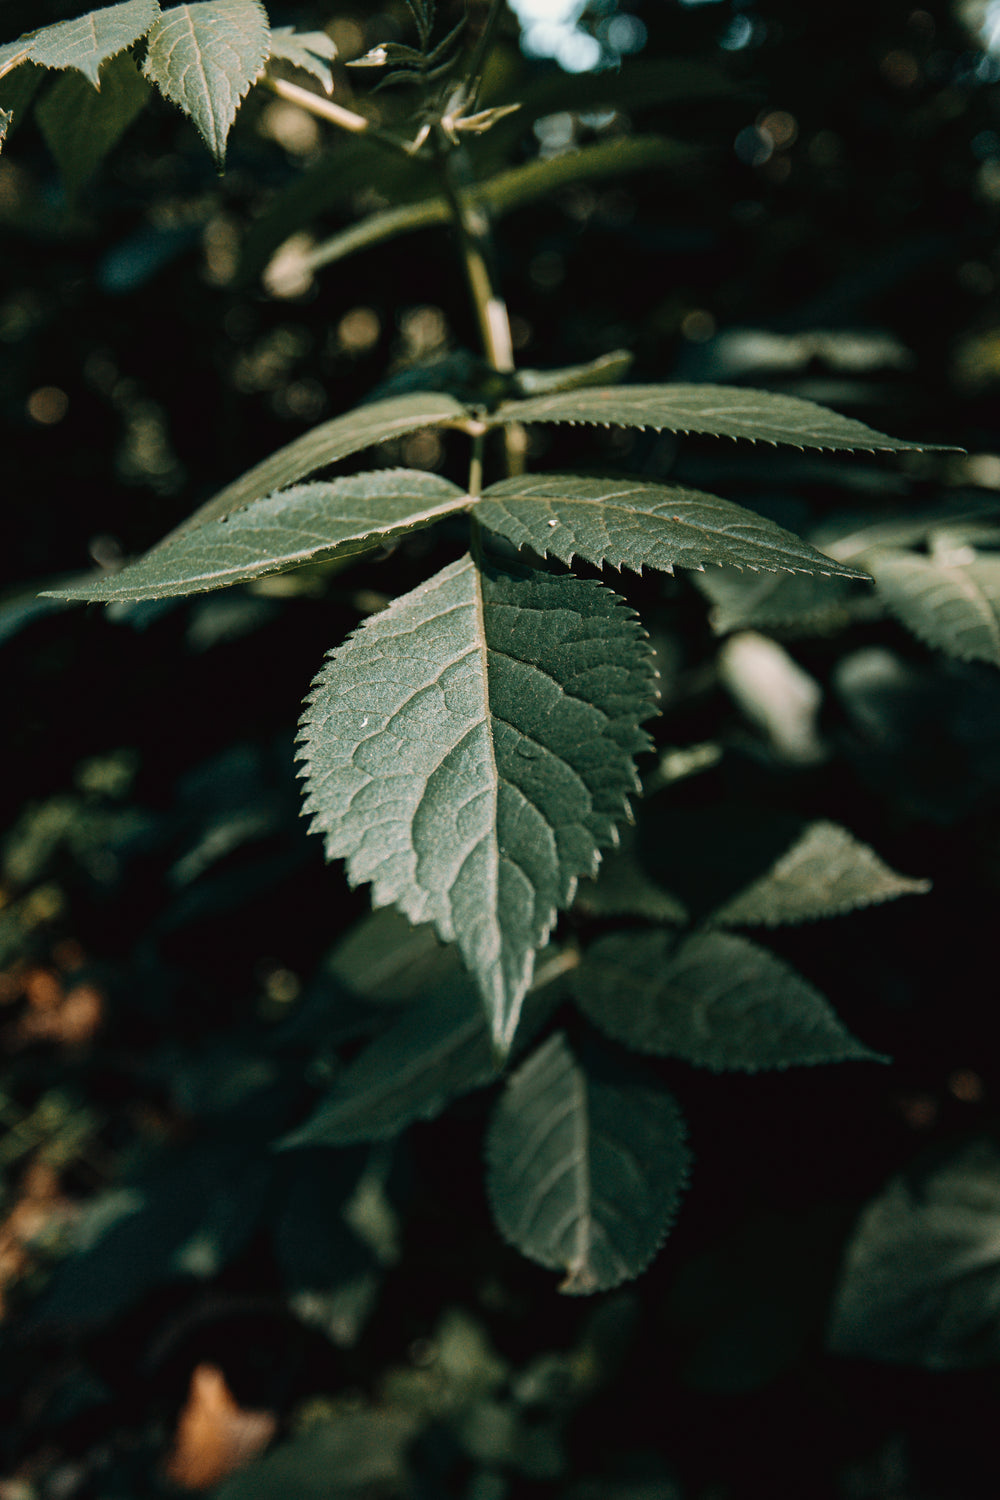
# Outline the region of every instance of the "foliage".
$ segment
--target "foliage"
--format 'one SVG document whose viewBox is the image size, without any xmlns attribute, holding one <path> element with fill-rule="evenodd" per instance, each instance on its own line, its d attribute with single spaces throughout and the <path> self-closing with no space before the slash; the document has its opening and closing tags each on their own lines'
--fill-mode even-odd
<svg viewBox="0 0 1000 1500">
<path fill-rule="evenodd" d="M 33 160 L 32 116 L 63 181 L 59 234 L 93 236 L 117 163 L 153 195 L 167 100 L 197 126 L 208 176 L 178 147 L 197 214 L 246 190 L 258 215 L 244 236 L 224 211 L 205 221 L 233 253 L 183 329 L 187 372 L 201 317 L 234 342 L 244 316 L 330 327 L 333 410 L 302 381 L 299 436 L 254 434 L 253 380 L 275 351 L 191 379 L 201 434 L 246 408 L 239 436 L 188 474 L 200 506 L 179 520 L 181 479 L 148 467 L 153 506 L 122 529 L 132 561 L 92 546 L 97 572 L 64 577 L 83 546 L 45 550 L 47 578 L 0 601 L 0 636 L 16 654 L 44 628 L 70 661 L 99 637 L 133 664 L 124 703 L 66 718 L 70 776 L 25 803 L 3 847 L 1 935 L 13 1063 L 4 1109 L 16 1313 L 32 1350 L 69 1338 L 92 1374 L 90 1345 L 184 1298 L 265 1281 L 273 1297 L 337 1364 L 318 1403 L 238 1379 L 236 1361 L 183 1350 L 185 1397 L 171 1396 L 174 1440 L 79 1481 L 79 1493 L 139 1493 L 151 1481 L 240 1495 L 506 1494 L 520 1482 L 586 1500 L 580 1414 L 616 1380 L 625 1350 L 670 1340 L 679 1382 L 724 1392 L 763 1388 L 819 1340 L 848 1218 L 900 1161 L 855 1152 L 856 1183 L 784 1208 L 797 1129 L 839 1161 L 891 1100 L 924 938 L 954 879 L 948 837 L 986 807 L 990 843 L 1000 717 L 996 502 L 971 488 L 962 449 L 890 436 L 826 403 L 870 410 L 833 381 L 727 365 L 726 345 L 657 291 L 656 315 L 682 348 L 669 379 L 652 313 L 623 270 L 614 297 L 638 296 L 628 339 L 603 313 L 576 325 L 566 297 L 559 331 L 532 352 L 541 368 L 514 368 L 519 293 L 541 325 L 552 264 L 546 214 L 586 215 L 597 194 L 673 174 L 682 200 L 700 147 L 663 133 L 664 92 L 724 110 L 744 85 L 703 64 L 671 73 L 655 58 L 611 76 L 532 80 L 515 58 L 502 5 L 397 6 L 387 32 L 312 14 L 273 30 L 258 0 L 130 1 L 39 28 L 0 48 L 5 164 Z M 993 1157 L 982 1144 L 895 1176 L 860 1218 L 842 1268 L 827 1337 L 834 1354 L 956 1370 L 994 1362 Z M 417 232 L 447 225 L 466 275 L 483 352 L 421 346 L 412 312 L 367 366 L 341 330 L 355 305 L 376 326 L 422 295 Z M 631 1457 L 598 1482 L 602 1494 L 682 1494 L 665 1463 Z M 553 1271 L 570 1295 L 615 1294 L 524 1345 L 524 1307 L 552 1311 Z M 128 752 L 130 700 L 172 768 L 152 780 Z M 108 1370 L 89 1389 L 73 1369 L 65 1405 L 85 1428 L 108 1403 Z M 335 134 L 275 167 L 268 134 L 291 126 Z M 489 222 L 505 216 L 526 273 L 499 262 L 513 289 L 508 317 Z M 170 429 L 111 377 L 135 433 Z M 926 405 L 917 411 L 931 437 L 984 437 Z M 53 936 L 66 923 L 94 931 L 101 960 Z M 746 1121 L 770 1101 L 781 1123 L 761 1147 Z M 341 873 L 319 873 L 299 809 Z M 647 254 L 623 219 L 615 255 Z M 712 1231 L 698 1204 L 726 1180 Z M 72 602 L 108 604 L 106 617 L 64 614 Z M 17 1224 L 34 1212 L 47 1232 L 22 1242 Z M 294 705 L 321 659 L 293 742 Z M 265 1458 L 277 1409 L 293 1417 Z M 200 1422 L 222 1455 L 205 1469 Z M 616 108 L 653 111 L 633 132 Z M 552 147 L 568 119 L 580 149 Z M 346 73 L 333 38 L 357 42 Z"/>
</svg>

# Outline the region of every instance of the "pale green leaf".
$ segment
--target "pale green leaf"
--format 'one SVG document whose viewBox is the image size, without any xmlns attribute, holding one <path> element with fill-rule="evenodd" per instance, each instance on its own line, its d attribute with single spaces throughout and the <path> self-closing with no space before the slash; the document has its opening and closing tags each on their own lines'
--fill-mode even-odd
<svg viewBox="0 0 1000 1500">
<path fill-rule="evenodd" d="M 855 839 L 845 828 L 824 820 L 809 824 L 795 842 L 766 873 L 739 892 L 713 914 L 711 921 L 724 926 L 793 924 L 834 916 L 910 894 L 925 894 L 930 888 L 930 881 L 900 875 L 883 862 L 871 848 Z"/>
<path fill-rule="evenodd" d="M 468 196 L 497 218 L 547 197 L 560 189 L 581 181 L 610 177 L 617 180 L 626 173 L 651 171 L 677 165 L 691 159 L 691 149 L 659 136 L 632 136 L 589 144 L 577 151 L 546 160 L 535 160 L 470 186 Z M 343 259 L 354 252 L 430 225 L 451 223 L 452 211 L 446 197 L 431 197 L 373 214 L 322 242 L 302 260 L 303 271 L 309 273 Z"/>
<path fill-rule="evenodd" d="M 675 565 L 699 569 L 710 563 L 766 570 L 819 573 L 864 579 L 868 576 L 847 564 L 835 562 L 771 521 L 724 499 L 675 486 L 632 480 L 597 479 L 571 475 L 539 476 L 525 475 L 490 486 L 475 507 L 481 524 L 520 547 L 527 546 L 570 564 L 576 555 L 596 565 L 608 563 L 640 572 L 645 566 L 672 573 Z"/>
<path fill-rule="evenodd" d="M 432 472 L 403 470 L 370 471 L 323 482 L 294 486 L 178 536 L 169 546 L 160 545 L 116 575 L 100 577 L 65 590 L 58 596 L 88 601 L 125 602 L 190 594 L 225 587 L 311 562 L 351 556 L 466 507 L 468 500 L 461 488 Z"/>
<path fill-rule="evenodd" d="M 39 126 L 59 168 L 68 195 L 74 199 L 93 176 L 106 156 L 144 107 L 150 91 L 129 55 L 125 54 L 114 59 L 103 68 L 100 93 L 75 73 L 66 73 L 43 97 L 35 112 Z"/>
<path fill-rule="evenodd" d="M 570 577 L 482 568 L 466 556 L 371 618 L 329 657 L 316 682 L 300 735 L 312 828 L 325 834 L 328 858 L 347 858 L 350 883 L 372 882 L 374 905 L 396 904 L 414 922 L 433 921 L 443 940 L 456 942 L 484 997 L 496 1047 L 508 1050 L 533 970 L 534 950 L 547 940 L 558 911 L 572 901 L 578 876 L 596 873 L 601 847 L 615 844 L 617 822 L 629 816 L 628 794 L 638 788 L 632 757 L 649 743 L 637 725 L 652 712 L 655 686 L 645 634 L 622 600 L 599 584 Z"/>
<path fill-rule="evenodd" d="M 833 1307 L 827 1342 L 833 1352 L 847 1357 L 906 1363 L 934 1370 L 960 1370 L 995 1364 L 1000 1357 L 1000 1153 L 992 1140 L 977 1140 L 960 1147 L 943 1160 L 927 1162 L 894 1179 L 862 1214 L 849 1245 Z"/>
<path fill-rule="evenodd" d="M 243 98 L 264 67 L 270 50 L 268 17 L 258 0 L 204 0 L 200 3 L 179 5 L 165 12 L 149 32 L 144 73 L 165 95 L 191 118 L 220 166 L 224 162 L 226 140 Z"/>
<path fill-rule="evenodd" d="M 318 80 L 328 94 L 333 91 L 333 76 L 330 64 L 337 54 L 336 45 L 326 33 L 321 31 L 299 32 L 293 27 L 280 27 L 272 30 L 270 60 L 283 62 L 309 73 Z"/>
<path fill-rule="evenodd" d="M 157 545 L 162 549 L 172 545 L 185 532 L 226 515 L 254 501 L 262 499 L 329 464 L 388 439 L 402 436 L 421 428 L 466 419 L 470 413 L 450 394 L 420 392 L 400 396 L 362 406 L 317 426 L 274 453 L 211 498 Z"/>
<path fill-rule="evenodd" d="M 841 577 L 774 574 L 749 575 L 726 568 L 703 572 L 694 580 L 699 590 L 712 604 L 709 617 L 713 630 L 721 636 L 735 630 L 784 628 L 800 633 L 825 633 L 847 623 L 851 617 L 854 598 L 849 581 Z"/>
<path fill-rule="evenodd" d="M 876 580 L 878 593 L 886 605 L 919 639 L 961 660 L 979 660 L 1000 667 L 1000 556 L 978 553 L 970 547 L 928 556 L 900 551 L 875 551 L 864 558 Z"/>
<path fill-rule="evenodd" d="M 24 37 L 0 50 L 0 76 L 11 67 L 27 59 L 40 66 L 53 69 L 75 69 L 82 73 L 96 90 L 101 87 L 100 68 L 103 63 L 134 43 L 147 33 L 160 16 L 159 0 L 125 0 L 125 3 L 90 12 L 84 16 L 50 26 Z"/>
<path fill-rule="evenodd" d="M 850 1060 L 879 1060 L 847 1032 L 825 999 L 806 980 L 768 950 L 730 933 L 706 932 L 683 938 L 670 932 L 635 930 L 602 937 L 588 949 L 572 981 L 578 1003 L 591 1020 L 611 1037 L 638 1051 L 677 1058 L 716 1071 L 756 1071 Z"/>
<path fill-rule="evenodd" d="M 586 364 L 553 369 L 522 369 L 514 372 L 514 382 L 519 395 L 528 397 L 604 384 L 608 381 L 621 381 L 626 377 L 634 361 L 634 355 L 628 350 L 615 350 L 602 355 Z"/>
<path fill-rule="evenodd" d="M 540 1265 L 566 1273 L 560 1291 L 584 1294 L 607 1290 L 640 1274 L 656 1255 L 676 1215 L 690 1165 L 682 1118 L 673 1097 L 664 1090 L 651 1088 L 623 1066 L 591 1055 L 581 1062 L 558 1032 L 534 1053 L 510 1079 L 491 1123 L 487 1144 L 489 1194 L 495 1219 L 504 1237 Z"/>
<path fill-rule="evenodd" d="M 494 422 L 544 422 L 612 425 L 729 437 L 804 448 L 839 450 L 892 451 L 935 450 L 939 445 L 901 441 L 877 432 L 858 421 L 803 399 L 760 390 L 705 384 L 616 386 L 561 393 L 505 404 L 490 419 Z"/>
</svg>

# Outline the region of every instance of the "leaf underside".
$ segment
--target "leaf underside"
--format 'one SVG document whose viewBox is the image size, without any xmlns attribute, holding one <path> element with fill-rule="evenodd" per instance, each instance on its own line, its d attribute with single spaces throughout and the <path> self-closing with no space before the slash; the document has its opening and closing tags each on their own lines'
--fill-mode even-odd
<svg viewBox="0 0 1000 1500">
<path fill-rule="evenodd" d="M 956 451 L 933 445 L 901 441 L 879 433 L 860 422 L 803 399 L 752 389 L 714 385 L 677 384 L 673 385 L 622 386 L 558 393 L 520 402 L 507 402 L 492 416 L 492 422 L 555 422 L 614 425 L 710 435 L 804 448 L 835 450 L 894 451 Z"/>
<path fill-rule="evenodd" d="M 183 595 L 226 587 L 311 562 L 352 556 L 463 508 L 468 502 L 463 490 L 449 481 L 426 471 L 392 470 L 359 473 L 331 481 L 295 486 L 183 534 L 168 548 L 156 548 L 118 574 L 71 586 L 58 596 L 86 601 L 125 602 Z"/>
<path fill-rule="evenodd" d="M 606 563 L 640 572 L 645 566 L 671 573 L 675 565 L 698 569 L 710 564 L 835 575 L 867 580 L 868 575 L 846 564 L 836 562 L 771 521 L 726 500 L 680 487 L 627 480 L 595 479 L 571 475 L 521 476 L 490 486 L 476 506 L 476 515 L 484 526 L 520 547 L 529 546 L 542 555 L 553 555 L 569 565 L 576 555 L 598 566 Z"/>
<path fill-rule="evenodd" d="M 827 1343 L 834 1353 L 854 1358 L 905 1363 L 935 1370 L 969 1369 L 995 1364 L 1000 1355 L 1000 1155 L 993 1141 L 969 1141 L 947 1159 L 894 1178 L 862 1215 L 849 1245 L 833 1307 Z"/>
<path fill-rule="evenodd" d="M 764 875 L 747 886 L 713 913 L 711 921 L 719 926 L 764 925 L 769 927 L 812 921 L 843 914 L 911 894 L 927 894 L 931 882 L 900 875 L 883 862 L 873 849 L 855 839 L 845 828 L 824 820 L 809 824 L 795 842 Z"/>
<path fill-rule="evenodd" d="M 807 981 L 769 951 L 731 933 L 709 932 L 682 938 L 665 931 L 638 930 L 605 936 L 591 946 L 573 978 L 577 1002 L 590 1019 L 611 1037 L 636 1050 L 658 1056 L 672 1056 L 715 1071 L 751 1071 L 878 1058 L 848 1033 L 824 998 Z"/>
<path fill-rule="evenodd" d="M 456 942 L 481 991 L 498 1051 L 509 1050 L 538 947 L 547 940 L 559 909 L 571 903 L 579 876 L 596 873 L 601 849 L 616 843 L 616 822 L 629 817 L 628 794 L 639 789 L 632 757 L 649 743 L 637 725 L 654 710 L 655 682 L 644 632 L 616 595 L 591 580 L 478 566 L 468 555 L 370 619 L 330 656 L 315 683 L 300 734 L 310 826 L 325 835 L 327 857 L 346 859 L 350 883 L 372 882 L 374 906 L 396 903 L 412 922 L 433 921 L 442 939 Z"/>
<path fill-rule="evenodd" d="M 82 73 L 95 89 L 100 87 L 100 68 L 103 63 L 140 39 L 160 17 L 158 0 L 127 0 L 125 3 L 93 11 L 84 16 L 47 27 L 22 40 L 26 49 L 17 61 L 29 60 L 37 65 L 52 69 L 75 69 Z M 0 55 L 0 61 L 11 48 L 4 48 Z"/>
<path fill-rule="evenodd" d="M 221 168 L 228 134 L 243 98 L 264 67 L 270 48 L 269 23 L 263 7 L 255 0 L 204 0 L 200 3 L 179 5 L 165 12 L 150 29 L 144 73 L 165 95 L 191 118 Z"/>
<path fill-rule="evenodd" d="M 507 1240 L 540 1265 L 566 1273 L 560 1291 L 578 1295 L 608 1290 L 641 1273 L 657 1253 L 674 1219 L 690 1163 L 681 1115 L 671 1095 L 640 1082 L 628 1068 L 595 1057 L 579 1060 L 559 1032 L 536 1051 L 510 1079 L 493 1118 L 487 1142 L 489 1195 L 496 1223 Z"/>
<path fill-rule="evenodd" d="M 468 418 L 468 410 L 449 394 L 417 392 L 370 403 L 321 424 L 271 455 L 211 498 L 158 544 L 158 550 L 173 546 L 176 540 L 191 529 L 220 518 L 256 500 L 262 499 L 334 462 L 386 440 L 405 435 L 425 427 Z"/>
<path fill-rule="evenodd" d="M 875 578 L 879 596 L 904 625 L 926 643 L 964 661 L 979 660 L 1000 667 L 1000 557 L 967 549 L 969 561 L 950 561 L 947 555 L 923 556 L 914 553 L 882 551 L 871 553 L 866 559 Z"/>
</svg>

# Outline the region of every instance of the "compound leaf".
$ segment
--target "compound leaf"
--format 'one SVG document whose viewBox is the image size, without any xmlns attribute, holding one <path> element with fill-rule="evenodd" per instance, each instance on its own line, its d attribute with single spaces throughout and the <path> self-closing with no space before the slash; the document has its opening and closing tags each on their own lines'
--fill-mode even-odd
<svg viewBox="0 0 1000 1500">
<path fill-rule="evenodd" d="M 207 501 L 158 544 L 158 548 L 171 547 L 180 536 L 191 529 L 220 518 L 256 500 L 261 499 L 338 460 L 383 441 L 408 434 L 420 428 L 468 418 L 469 412 L 454 397 L 441 393 L 415 392 L 372 403 L 327 421 L 278 450 Z"/>
<path fill-rule="evenodd" d="M 412 922 L 433 921 L 444 941 L 455 941 L 484 998 L 496 1049 L 508 1051 L 533 970 L 534 950 L 547 940 L 558 910 L 571 903 L 579 876 L 596 872 L 602 847 L 616 843 L 616 821 L 629 817 L 628 793 L 639 789 L 632 757 L 649 743 L 637 725 L 653 711 L 655 683 L 645 636 L 633 615 L 611 591 L 593 581 L 480 566 L 468 555 L 370 619 L 330 656 L 316 681 L 302 725 L 300 754 L 313 830 L 324 832 L 328 858 L 347 858 L 350 883 L 372 882 L 374 906 L 396 903 Z"/>
<path fill-rule="evenodd" d="M 0 75 L 10 67 L 28 59 L 40 66 L 53 69 L 75 69 L 82 73 L 95 89 L 101 88 L 100 69 L 103 63 L 131 45 L 147 33 L 160 16 L 158 0 L 127 0 L 121 3 L 39 30 L 0 50 Z"/>
<path fill-rule="evenodd" d="M 432 473 L 404 469 L 367 472 L 330 481 L 295 486 L 179 536 L 169 547 L 158 547 L 116 575 L 83 582 L 64 590 L 59 596 L 88 601 L 125 602 L 189 594 L 225 587 L 320 559 L 344 558 L 371 548 L 376 543 L 429 524 L 469 503 L 462 489 Z"/>
<path fill-rule="evenodd" d="M 572 980 L 577 1002 L 592 1021 L 615 1040 L 648 1054 L 676 1057 L 714 1071 L 748 1071 L 878 1058 L 848 1033 L 825 1000 L 806 980 L 768 950 L 729 933 L 707 932 L 683 938 L 666 931 L 638 930 L 607 935 L 591 945 Z"/>
<path fill-rule="evenodd" d="M 809 824 L 795 842 L 766 873 L 735 895 L 713 914 L 711 921 L 722 926 L 794 924 L 841 914 L 909 894 L 925 894 L 930 888 L 930 881 L 900 875 L 883 862 L 871 848 L 855 839 L 845 828 L 824 820 Z"/>
<path fill-rule="evenodd" d="M 328 93 L 333 91 L 333 78 L 330 64 L 337 54 L 336 43 L 323 31 L 297 32 L 293 26 L 272 29 L 270 59 L 287 63 L 310 74 L 317 79 Z"/>
<path fill-rule="evenodd" d="M 100 93 L 75 73 L 66 73 L 43 97 L 35 112 L 39 126 L 58 166 L 69 197 L 73 199 L 95 174 L 104 159 L 143 108 L 149 95 L 149 89 L 129 55 L 123 54 L 112 60 L 103 70 Z"/>
<path fill-rule="evenodd" d="M 576 555 L 596 565 L 607 563 L 639 572 L 645 566 L 672 573 L 675 565 L 701 569 L 707 563 L 742 566 L 754 569 L 831 574 L 864 580 L 868 576 L 847 564 L 836 562 L 769 520 L 732 503 L 697 491 L 633 480 L 594 479 L 570 475 L 536 477 L 523 475 L 488 487 L 475 509 L 481 524 L 520 547 L 531 546 L 538 554 L 555 556 L 569 564 Z"/>
<path fill-rule="evenodd" d="M 489 1196 L 496 1223 L 507 1240 L 540 1265 L 567 1273 L 559 1290 L 576 1295 L 608 1290 L 641 1273 L 657 1253 L 674 1219 L 690 1166 L 682 1118 L 672 1095 L 641 1082 L 629 1068 L 592 1056 L 580 1061 L 560 1032 L 543 1044 L 511 1077 L 492 1120 L 487 1142 Z"/>
<path fill-rule="evenodd" d="M 903 551 L 878 551 L 866 557 L 884 603 L 918 638 L 960 660 L 981 660 L 1000 667 L 1000 557 L 982 554 L 968 547 L 926 556 Z"/>
<path fill-rule="evenodd" d="M 257 0 L 204 0 L 200 3 L 179 5 L 164 13 L 149 32 L 144 74 L 191 118 L 222 169 L 227 137 L 243 98 L 263 68 L 271 49 L 267 14 Z"/>
<path fill-rule="evenodd" d="M 967 1369 L 995 1363 L 1000 1356 L 1000 1155 L 994 1142 L 982 1140 L 967 1144 L 947 1158 L 896 1177 L 862 1214 L 846 1254 L 828 1333 L 828 1346 L 839 1355 L 920 1365 L 933 1370 Z"/>
<path fill-rule="evenodd" d="M 495 422 L 544 422 L 610 425 L 713 435 L 807 448 L 838 450 L 890 451 L 935 450 L 939 445 L 912 443 L 883 435 L 859 422 L 804 399 L 753 389 L 704 384 L 679 384 L 597 388 L 551 394 L 525 401 L 505 403 L 490 419 Z"/>
</svg>

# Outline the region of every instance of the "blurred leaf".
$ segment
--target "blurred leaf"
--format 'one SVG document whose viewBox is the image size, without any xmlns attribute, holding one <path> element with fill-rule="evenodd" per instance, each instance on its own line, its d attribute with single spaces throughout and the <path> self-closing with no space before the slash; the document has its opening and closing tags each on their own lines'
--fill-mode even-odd
<svg viewBox="0 0 1000 1500">
<path fill-rule="evenodd" d="M 264 67 L 270 48 L 268 17 L 258 0 L 213 0 L 209 3 L 182 4 L 163 13 L 149 32 L 143 73 L 170 100 L 192 119 L 221 169 L 224 163 L 226 140 L 243 98 Z"/>
<path fill-rule="evenodd" d="M 462 969 L 455 947 L 443 945 L 430 924 L 415 926 L 393 908 L 387 907 L 372 912 L 354 925 L 337 945 L 324 964 L 324 971 L 357 995 L 374 1003 L 391 1005 L 411 1002 L 424 992 L 454 978 Z"/>
<path fill-rule="evenodd" d="M 310 562 L 354 556 L 468 506 L 468 498 L 458 486 L 432 473 L 400 469 L 367 472 L 324 482 L 295 486 L 177 535 L 167 546 L 163 543 L 119 573 L 64 588 L 60 596 L 85 601 L 126 602 L 194 593 L 233 585 Z"/>
<path fill-rule="evenodd" d="M 875 578 L 878 591 L 888 608 L 921 640 L 963 661 L 979 660 L 1000 667 L 1000 557 L 978 553 L 971 547 L 926 557 L 914 553 L 878 551 L 866 555 L 866 562 Z"/>
<path fill-rule="evenodd" d="M 1000 1154 L 994 1141 L 978 1140 L 953 1150 L 949 1155 L 894 1178 L 862 1214 L 846 1253 L 828 1332 L 828 1345 L 834 1353 L 851 1357 L 912 1364 L 935 1370 L 959 1370 L 995 1364 L 1000 1358 Z"/>
<path fill-rule="evenodd" d="M 801 633 L 825 633 L 847 623 L 851 615 L 853 591 L 847 578 L 811 574 L 748 576 L 729 567 L 703 572 L 693 580 L 701 593 L 711 602 L 710 623 L 718 635 L 745 628 L 764 629 L 785 627 Z"/>
<path fill-rule="evenodd" d="M 550 395 L 503 405 L 490 421 L 590 423 L 722 436 L 796 447 L 856 451 L 959 451 L 938 445 L 914 443 L 888 437 L 851 418 L 799 398 L 740 387 L 678 384 L 598 388 Z"/>
<path fill-rule="evenodd" d="M 732 503 L 698 491 L 640 481 L 600 479 L 569 475 L 537 477 L 526 474 L 491 485 L 474 507 L 481 524 L 520 547 L 529 546 L 541 556 L 553 556 L 570 565 L 576 556 L 596 565 L 609 564 L 639 572 L 648 567 L 671 573 L 675 565 L 699 569 L 707 563 L 763 569 L 832 574 L 865 580 L 867 574 L 830 559 L 769 520 Z"/>
<path fill-rule="evenodd" d="M 36 65 L 52 69 L 75 69 L 82 73 L 95 90 L 101 87 L 100 67 L 103 63 L 145 35 L 160 16 L 158 0 L 127 0 L 123 3 L 93 11 L 76 19 L 61 22 L 30 34 L 0 50 L 0 74 L 28 57 Z"/>
<path fill-rule="evenodd" d="M 604 384 L 607 380 L 620 381 L 626 377 L 634 361 L 634 355 L 628 350 L 616 350 L 603 355 L 585 364 L 555 369 L 521 369 L 513 373 L 518 395 L 528 397 Z"/>
<path fill-rule="evenodd" d="M 575 905 L 589 916 L 603 917 L 630 916 L 676 925 L 684 925 L 688 920 L 687 910 L 679 900 L 646 873 L 638 858 L 633 831 L 626 829 L 621 833 L 621 847 L 604 852 L 596 880 L 580 882 Z"/>
<path fill-rule="evenodd" d="M 824 998 L 801 976 L 771 952 L 738 936 L 709 932 L 682 938 L 667 931 L 636 930 L 604 936 L 589 947 L 572 979 L 577 1001 L 587 1016 L 609 1036 L 642 1053 L 676 1057 L 714 1071 L 756 1071 L 843 1061 L 880 1059 L 849 1034 Z"/>
<path fill-rule="evenodd" d="M 233 1397 L 220 1368 L 201 1362 L 192 1373 L 187 1401 L 180 1414 L 173 1448 L 163 1469 L 170 1482 L 188 1490 L 204 1490 L 216 1484 L 234 1471 L 242 1468 L 266 1449 L 277 1431 L 277 1417 L 273 1412 L 246 1410 Z"/>
<path fill-rule="evenodd" d="M 396 1408 L 385 1410 L 338 1411 L 326 1425 L 277 1446 L 266 1458 L 229 1480 L 214 1492 L 215 1500 L 314 1500 L 384 1500 L 404 1493 L 406 1486 L 405 1452 L 418 1429 L 418 1421 Z"/>
<path fill-rule="evenodd" d="M 717 909 L 709 920 L 721 926 L 762 925 L 770 927 L 816 920 L 841 914 L 909 894 L 924 894 L 930 890 L 930 881 L 899 875 L 885 864 L 870 847 L 857 841 L 846 829 L 824 820 L 805 826 L 800 838 L 776 861 L 772 868 Z"/>
<path fill-rule="evenodd" d="M 129 55 L 123 53 L 103 69 L 100 93 L 74 72 L 60 78 L 44 96 L 36 109 L 36 116 L 43 135 L 59 167 L 69 198 L 73 200 L 94 175 L 107 155 L 143 108 L 150 91 Z"/>
<path fill-rule="evenodd" d="M 591 1054 L 583 1062 L 572 1052 L 561 1032 L 554 1034 L 510 1078 L 493 1117 L 487 1141 L 488 1185 L 493 1214 L 504 1237 L 534 1261 L 567 1274 L 559 1290 L 575 1295 L 608 1290 L 640 1274 L 656 1255 L 673 1221 L 688 1176 L 689 1158 L 681 1116 L 671 1094 L 647 1086 L 633 1071 Z"/>
<path fill-rule="evenodd" d="M 559 909 L 571 903 L 578 876 L 596 872 L 600 848 L 616 842 L 615 822 L 628 816 L 627 794 L 638 787 L 632 757 L 648 744 L 638 724 L 652 712 L 654 684 L 644 635 L 616 594 L 590 581 L 480 566 L 467 555 L 369 619 L 329 657 L 314 685 L 300 735 L 311 830 L 324 833 L 327 858 L 347 858 L 350 883 L 372 882 L 374 905 L 396 904 L 413 922 L 433 921 L 442 939 L 456 942 L 481 991 L 497 1048 L 509 1050 L 533 969 L 535 950 L 547 940 Z"/>
<path fill-rule="evenodd" d="M 332 39 L 324 31 L 299 32 L 293 27 L 272 28 L 270 59 L 287 63 L 310 74 L 320 82 L 327 93 L 333 92 L 333 78 L 330 64 L 337 54 L 337 48 Z"/>
</svg>

